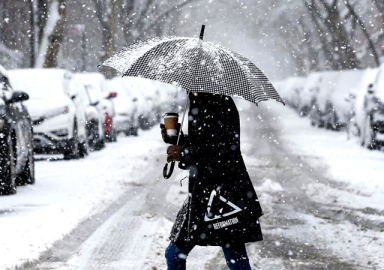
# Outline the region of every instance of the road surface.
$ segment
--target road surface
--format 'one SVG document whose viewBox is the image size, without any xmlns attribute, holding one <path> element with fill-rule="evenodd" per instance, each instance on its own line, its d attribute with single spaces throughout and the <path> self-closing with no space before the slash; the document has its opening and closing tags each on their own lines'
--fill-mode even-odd
<svg viewBox="0 0 384 270">
<path fill-rule="evenodd" d="M 247 244 L 247 249 L 253 269 L 380 269 L 379 261 L 371 260 L 368 255 L 379 247 L 375 242 L 374 236 L 383 231 L 383 223 L 374 219 L 361 218 L 360 213 L 367 213 L 382 217 L 384 213 L 371 208 L 363 208 L 358 211 L 331 201 L 318 199 L 322 194 L 334 190 L 348 194 L 350 191 L 338 181 L 324 177 L 323 172 L 326 168 L 320 157 L 312 156 L 303 156 L 288 148 L 285 141 L 281 138 L 280 121 L 284 121 L 284 116 L 266 105 L 260 107 L 240 103 L 242 124 L 241 145 L 247 168 L 259 197 L 265 215 L 260 219 L 265 241 Z M 24 269 L 153 269 L 166 269 L 164 255 L 164 250 L 168 242 L 167 237 L 171 226 L 177 212 L 187 194 L 187 178 L 180 187 L 179 180 L 187 174 L 178 170 L 171 179 L 165 180 L 161 175 L 165 153 L 153 153 L 152 165 L 142 172 L 142 179 L 127 186 L 124 195 L 120 197 L 105 210 L 85 220 L 74 230 L 41 256 L 40 260 L 24 266 Z M 187 262 L 188 269 L 227 269 L 221 250 L 217 247 L 196 247 L 191 253 Z M 316 166 L 310 166 L 309 161 L 314 159 L 319 161 Z M 307 187 L 315 187 L 319 189 L 309 191 Z"/>
</svg>

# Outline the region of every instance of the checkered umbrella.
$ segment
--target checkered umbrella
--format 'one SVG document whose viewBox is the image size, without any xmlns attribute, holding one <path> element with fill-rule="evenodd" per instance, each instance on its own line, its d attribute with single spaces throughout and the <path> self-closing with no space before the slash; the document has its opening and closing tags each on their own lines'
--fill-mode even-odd
<svg viewBox="0 0 384 270">
<path fill-rule="evenodd" d="M 123 73 L 123 76 L 130 76 L 141 77 L 177 85 L 191 92 L 201 92 L 212 93 L 231 96 L 240 97 L 257 104 L 261 101 L 273 99 L 285 104 L 265 75 L 249 60 L 241 55 L 214 43 L 203 41 L 204 25 L 199 38 L 171 37 L 153 38 L 137 42 L 127 47 L 114 55 L 102 63 L 102 65 L 111 67 Z"/>
<path fill-rule="evenodd" d="M 241 55 L 214 43 L 203 41 L 204 27 L 203 24 L 199 38 L 173 37 L 153 38 L 137 42 L 120 51 L 102 63 L 102 65 L 111 67 L 121 72 L 125 76 L 130 76 L 146 78 L 180 86 L 190 92 L 201 92 L 225 95 L 243 98 L 256 104 L 262 101 L 272 99 L 281 102 L 285 105 L 283 101 L 265 75 L 249 60 Z M 163 174 L 165 178 L 169 178 L 172 174 L 176 162 L 172 161 L 169 173 L 167 163 L 164 168 Z M 181 127 L 183 123 L 188 105 L 188 101 L 185 107 Z M 179 143 L 180 133 L 178 133 L 177 145 Z"/>
</svg>

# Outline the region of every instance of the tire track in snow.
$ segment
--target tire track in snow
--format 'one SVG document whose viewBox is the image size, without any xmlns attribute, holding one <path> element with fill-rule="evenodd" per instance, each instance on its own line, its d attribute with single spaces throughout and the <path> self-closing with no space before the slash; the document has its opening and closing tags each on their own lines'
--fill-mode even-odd
<svg viewBox="0 0 384 270">
<path fill-rule="evenodd" d="M 285 148 L 284 141 L 279 138 L 279 125 L 278 114 L 269 109 L 269 104 L 264 104 L 255 109 L 254 105 L 238 101 L 236 106 L 245 108 L 240 112 L 241 118 L 241 148 L 249 173 L 265 214 L 260 220 L 264 237 L 264 241 L 246 244 L 251 265 L 253 269 L 334 269 L 366 269 L 348 262 L 346 258 L 336 255 L 331 248 L 331 239 L 322 238 L 317 229 L 313 227 L 309 219 L 323 213 L 327 206 L 311 200 L 305 192 L 308 184 L 313 182 L 320 181 L 335 188 L 342 188 L 342 185 L 329 179 L 323 178 L 318 170 L 313 170 L 300 156 Z M 211 260 L 211 265 L 220 262 L 222 255 L 218 253 L 217 257 Z M 224 265 L 217 269 L 223 270 L 228 268 Z"/>
<path fill-rule="evenodd" d="M 133 183 L 128 183 L 125 193 L 101 212 L 88 218 L 80 223 L 71 233 L 67 235 L 61 240 L 55 243 L 52 248 L 48 250 L 41 255 L 39 260 L 25 265 L 22 269 L 40 270 L 41 269 L 60 269 L 64 270 L 77 269 L 114 269 L 138 269 L 136 265 L 141 264 L 144 260 L 154 232 L 157 225 L 157 219 L 153 218 L 151 214 L 144 214 L 149 212 L 147 204 L 146 206 L 148 193 L 156 186 L 162 184 L 155 179 L 159 179 L 162 168 L 160 162 L 156 162 L 144 172 L 141 179 Z M 153 160 L 157 160 L 165 154 L 154 154 Z M 114 264 L 113 268 L 106 264 L 109 260 Z M 134 264 L 132 268 L 126 265 L 127 262 Z"/>
</svg>

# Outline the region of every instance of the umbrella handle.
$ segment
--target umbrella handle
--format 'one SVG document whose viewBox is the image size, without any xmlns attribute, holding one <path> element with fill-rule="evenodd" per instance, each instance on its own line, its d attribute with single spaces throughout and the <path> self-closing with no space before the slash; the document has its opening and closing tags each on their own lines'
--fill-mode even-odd
<svg viewBox="0 0 384 270">
<path fill-rule="evenodd" d="M 170 178 L 173 172 L 175 164 L 175 161 L 173 161 L 172 160 L 171 165 L 169 172 L 168 171 L 168 163 L 165 164 L 163 171 L 163 175 L 165 179 L 166 179 Z"/>
</svg>

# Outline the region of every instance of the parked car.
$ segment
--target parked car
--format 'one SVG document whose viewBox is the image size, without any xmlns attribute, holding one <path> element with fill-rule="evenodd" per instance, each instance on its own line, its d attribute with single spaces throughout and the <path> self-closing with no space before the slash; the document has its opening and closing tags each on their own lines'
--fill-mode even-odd
<svg viewBox="0 0 384 270">
<path fill-rule="evenodd" d="M 23 69 L 10 72 L 11 79 L 17 89 L 21 89 L 28 93 L 30 98 L 25 104 L 31 114 L 34 132 L 34 139 L 35 153 L 40 154 L 63 154 L 65 159 L 73 159 L 87 155 L 88 151 L 88 147 L 86 129 L 86 122 L 85 109 L 82 100 L 71 83 L 72 73 L 65 70 L 55 69 Z"/>
<path fill-rule="evenodd" d="M 315 101 L 315 97 L 319 90 L 318 86 L 321 79 L 321 73 L 312 73 L 306 78 L 304 86 L 300 96 L 299 95 L 298 108 L 298 112 L 300 116 L 306 116 L 310 113 L 313 108 L 314 105 L 316 105 Z"/>
<path fill-rule="evenodd" d="M 180 87 L 176 87 L 170 84 L 163 83 L 158 81 L 152 81 L 153 86 L 156 92 L 156 102 L 158 113 L 158 122 L 160 122 L 162 117 L 164 113 L 169 112 L 175 112 L 182 111 L 186 103 L 187 98 L 186 91 Z"/>
<path fill-rule="evenodd" d="M 33 132 L 31 118 L 26 108 L 22 103 L 30 97 L 24 92 L 20 91 L 16 91 L 12 88 L 7 71 L 0 65 L 0 154 L 0 195 L 16 194 L 16 184 L 35 184 L 35 176 L 33 152 Z"/>
<path fill-rule="evenodd" d="M 131 77 L 124 77 L 122 81 L 135 103 L 134 108 L 134 117 L 138 127 L 144 130 L 151 128 L 157 122 L 159 111 L 158 94 L 156 90 L 152 81 L 147 79 Z"/>
<path fill-rule="evenodd" d="M 154 126 L 158 122 L 159 116 L 159 107 L 157 103 L 158 96 L 158 92 L 156 90 L 153 86 L 151 81 L 145 79 L 140 85 L 139 92 L 140 90 L 140 95 L 137 95 L 138 102 L 139 108 L 139 124 L 141 129 L 147 130 Z"/>
<path fill-rule="evenodd" d="M 353 110 L 353 101 L 356 97 L 358 93 L 362 88 L 360 84 L 362 83 L 365 72 L 364 70 L 346 70 L 339 73 L 336 85 L 333 91 L 330 92 L 327 102 L 329 103 L 332 108 L 332 113 L 333 115 L 330 119 L 330 125 L 333 129 L 340 130 L 346 130 L 348 133 L 348 128 L 350 127 L 349 123 L 351 120 L 351 113 Z"/>
<path fill-rule="evenodd" d="M 85 73 L 81 74 L 77 74 L 78 78 L 82 81 L 83 84 L 87 85 L 87 89 L 91 100 L 93 104 L 97 103 L 96 107 L 104 114 L 103 126 L 105 141 L 112 142 L 116 141 L 116 131 L 114 127 L 115 108 L 112 99 L 117 96 L 117 93 L 109 90 L 105 77 L 100 73 Z"/>
<path fill-rule="evenodd" d="M 286 103 L 288 105 L 293 108 L 297 110 L 299 110 L 300 106 L 300 96 L 303 91 L 306 79 L 303 77 L 290 77 L 277 85 L 273 84 L 280 89 L 278 89 L 279 93 L 281 93 L 282 97 Z"/>
<path fill-rule="evenodd" d="M 356 137 L 360 138 L 360 142 L 363 143 L 363 136 L 362 132 L 364 129 L 366 117 L 365 108 L 364 110 L 365 97 L 367 93 L 369 85 L 372 84 L 371 87 L 373 86 L 372 82 L 374 82 L 378 71 L 377 67 L 374 69 L 365 69 L 357 85 L 354 89 L 356 91 L 352 91 L 347 95 L 346 100 L 349 104 L 348 106 L 349 112 L 349 119 L 346 131 L 347 131 L 347 138 Z"/>
<path fill-rule="evenodd" d="M 365 115 L 363 124 L 363 128 L 361 134 L 361 145 L 369 149 L 379 149 L 384 146 L 384 65 L 381 65 L 379 69 L 375 78 L 374 82 L 368 86 L 368 89 L 364 97 L 364 111 Z"/>
<path fill-rule="evenodd" d="M 86 117 L 86 127 L 88 143 L 90 150 L 98 150 L 102 149 L 105 145 L 104 126 L 104 118 L 105 118 L 104 114 L 99 107 L 99 101 L 93 102 L 89 93 L 91 86 L 83 83 L 75 74 L 73 81 L 78 89 L 77 91 L 83 101 L 85 107 Z"/>
<path fill-rule="evenodd" d="M 311 105 L 311 110 L 309 114 L 312 126 L 323 127 L 334 130 L 338 128 L 335 124 L 337 121 L 335 112 L 333 107 L 332 102 L 330 97 L 335 90 L 338 79 L 341 73 L 337 71 L 326 71 L 328 72 L 323 72 L 317 77 L 318 79 L 316 86 L 313 89 L 313 95 Z"/>
<path fill-rule="evenodd" d="M 112 91 L 117 92 L 117 97 L 113 100 L 115 107 L 115 111 L 116 113 L 114 121 L 114 127 L 117 133 L 123 133 L 127 136 L 138 136 L 139 123 L 137 115 L 137 99 L 132 94 L 132 88 L 125 78 L 116 77 L 108 81 L 108 88 Z"/>
</svg>

